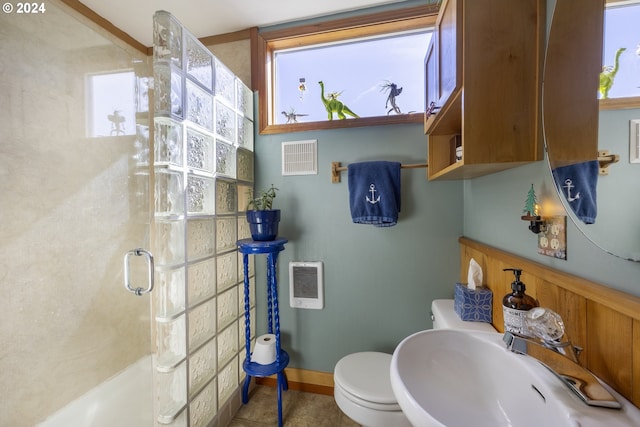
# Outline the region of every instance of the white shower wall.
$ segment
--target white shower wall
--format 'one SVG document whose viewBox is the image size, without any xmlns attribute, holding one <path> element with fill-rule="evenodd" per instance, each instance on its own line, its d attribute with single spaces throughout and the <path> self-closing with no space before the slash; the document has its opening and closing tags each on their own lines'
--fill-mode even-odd
<svg viewBox="0 0 640 427">
<path fill-rule="evenodd" d="M 156 259 L 156 288 L 153 292 L 156 346 L 154 361 L 155 418 L 160 425 L 200 427 L 210 425 L 219 418 L 222 408 L 239 405 L 239 386 L 246 376 L 243 371 L 245 334 L 241 259 L 237 251 L 236 240 L 250 237 L 244 214 L 249 190 L 253 187 L 253 94 L 235 75 L 167 12 L 157 12 L 154 17 L 154 219 L 152 229 L 152 250 Z M 255 281 L 251 264 L 251 293 L 255 292 Z M 255 340 L 255 329 L 252 324 L 250 335 Z"/>
</svg>

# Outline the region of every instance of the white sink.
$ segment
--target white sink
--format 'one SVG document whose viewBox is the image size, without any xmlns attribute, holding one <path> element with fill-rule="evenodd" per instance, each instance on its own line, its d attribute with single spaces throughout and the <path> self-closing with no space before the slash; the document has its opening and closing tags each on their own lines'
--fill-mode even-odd
<svg viewBox="0 0 640 427">
<path fill-rule="evenodd" d="M 398 346 L 393 354 L 391 368 L 391 380 L 394 393 L 402 410 L 415 427 L 445 426 L 450 427 L 464 426 L 487 427 L 512 426 L 516 427 L 563 426 L 581 427 L 596 426 L 640 426 L 640 410 L 606 385 L 604 386 L 623 404 L 621 409 L 589 407 L 552 373 L 531 357 L 514 353 L 506 349 L 500 333 L 439 329 L 419 332 L 404 339 Z"/>
</svg>

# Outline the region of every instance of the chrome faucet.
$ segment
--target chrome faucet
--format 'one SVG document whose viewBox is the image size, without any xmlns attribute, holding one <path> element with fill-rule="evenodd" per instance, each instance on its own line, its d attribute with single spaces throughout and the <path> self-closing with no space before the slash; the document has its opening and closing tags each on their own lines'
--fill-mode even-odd
<svg viewBox="0 0 640 427">
<path fill-rule="evenodd" d="M 588 405 L 611 408 L 621 408 L 621 404 L 602 385 L 595 376 L 580 364 L 578 360 L 580 349 L 573 346 L 564 332 L 564 325 L 559 315 L 551 310 L 544 308 L 534 308 L 527 313 L 524 321 L 531 336 L 524 336 L 507 331 L 502 338 L 508 349 L 516 353 L 526 355 L 534 358 L 553 373 Z"/>
</svg>

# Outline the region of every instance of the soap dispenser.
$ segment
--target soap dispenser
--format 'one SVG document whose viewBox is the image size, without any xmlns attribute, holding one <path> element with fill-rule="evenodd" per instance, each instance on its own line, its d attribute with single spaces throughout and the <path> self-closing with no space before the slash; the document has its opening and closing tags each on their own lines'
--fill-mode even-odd
<svg viewBox="0 0 640 427">
<path fill-rule="evenodd" d="M 526 289 L 525 284 L 519 279 L 523 270 L 514 268 L 507 268 L 502 271 L 512 271 L 514 275 L 515 279 L 511 284 L 512 292 L 504 296 L 502 301 L 503 307 L 503 314 L 505 331 L 521 335 L 529 335 L 525 323 L 525 315 L 531 309 L 540 305 L 536 299 L 525 293 Z"/>
</svg>

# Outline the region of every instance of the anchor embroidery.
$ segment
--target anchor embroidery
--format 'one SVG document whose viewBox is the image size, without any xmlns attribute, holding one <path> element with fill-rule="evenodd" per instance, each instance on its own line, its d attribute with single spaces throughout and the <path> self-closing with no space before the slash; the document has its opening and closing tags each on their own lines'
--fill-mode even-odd
<svg viewBox="0 0 640 427">
<path fill-rule="evenodd" d="M 567 189 L 567 194 L 566 199 L 570 202 L 574 201 L 580 198 L 580 192 L 579 192 L 574 196 L 576 197 L 572 197 L 571 193 L 571 189 L 576 187 L 572 185 L 572 180 L 570 179 L 566 179 L 565 182 L 566 186 L 562 186 Z"/>
<path fill-rule="evenodd" d="M 368 196 L 366 196 L 367 203 L 368 202 L 371 204 L 375 204 L 379 202 L 380 200 L 380 196 L 379 194 L 376 200 L 375 196 L 375 192 L 377 191 L 375 188 L 375 184 L 371 183 L 369 188 L 370 188 L 369 192 L 371 193 L 371 198 L 370 200 Z"/>
</svg>

